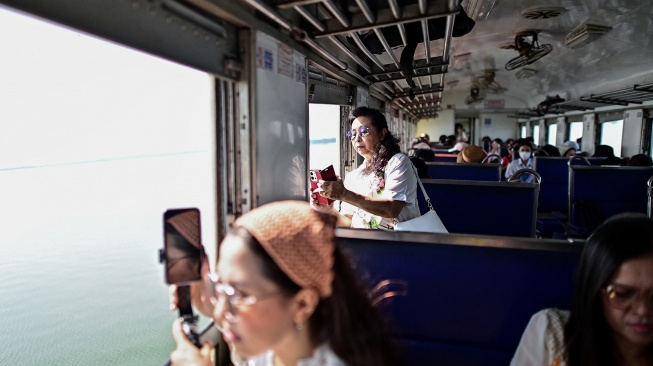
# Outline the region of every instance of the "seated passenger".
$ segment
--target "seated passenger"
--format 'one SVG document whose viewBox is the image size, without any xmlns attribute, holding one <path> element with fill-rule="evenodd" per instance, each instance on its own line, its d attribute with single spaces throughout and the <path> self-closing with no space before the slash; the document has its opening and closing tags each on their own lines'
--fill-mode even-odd
<svg viewBox="0 0 653 366">
<path fill-rule="evenodd" d="M 364 162 L 355 170 L 348 173 L 344 180 L 330 181 L 319 181 L 318 186 L 323 197 L 342 201 L 340 213 L 332 205 L 319 205 L 315 191 L 311 196 L 313 206 L 320 211 L 331 213 L 339 217 L 339 226 L 358 228 L 389 229 L 394 228 L 394 223 L 406 221 L 421 215 L 417 203 L 417 177 L 408 156 L 400 152 L 398 141 L 388 129 L 387 120 L 379 110 L 359 106 L 350 113 L 351 130 L 347 134 L 358 154 L 365 158 Z"/>
<path fill-rule="evenodd" d="M 630 166 L 653 166 L 653 161 L 651 157 L 647 155 L 643 154 L 636 154 L 630 158 L 627 165 Z"/>
<path fill-rule="evenodd" d="M 576 156 L 577 152 L 579 152 L 580 148 L 577 142 L 569 140 L 569 141 L 565 142 L 559 149 L 560 155 L 563 157 L 571 157 Z"/>
<path fill-rule="evenodd" d="M 620 165 L 622 160 L 614 155 L 614 150 L 611 146 L 607 145 L 597 145 L 595 148 L 595 152 L 591 157 L 604 157 L 606 158 L 601 165 Z"/>
<path fill-rule="evenodd" d="M 502 158 L 501 157 L 501 153 L 503 142 L 500 138 L 496 138 L 491 142 L 490 149 L 487 154 L 488 156 L 493 155 L 497 155 L 500 157 L 498 158 L 492 158 L 494 163 L 501 162 Z"/>
<path fill-rule="evenodd" d="M 464 148 L 468 146 L 469 144 L 465 142 L 457 142 L 453 147 L 448 150 L 448 152 L 453 153 L 457 153 L 461 152 Z"/>
<path fill-rule="evenodd" d="M 464 148 L 457 156 L 457 163 L 481 163 L 487 155 L 485 151 L 481 147 L 474 145 L 469 145 Z"/>
<path fill-rule="evenodd" d="M 349 262 L 337 246 L 334 232 L 337 217 L 313 210 L 306 202 L 284 201 L 264 205 L 241 216 L 219 247 L 219 257 L 215 274 L 204 268 L 203 284 L 192 285 L 193 303 L 205 314 L 212 315 L 230 349 L 234 366 L 304 365 L 357 366 L 398 364 L 389 338 L 385 331 L 382 319 L 361 287 Z M 171 355 L 172 365 L 213 365 L 210 355 L 211 347 L 207 344 L 198 350 L 185 336 L 179 322 L 174 321 L 173 333 L 177 348 Z M 178 300 L 171 295 L 171 307 L 176 308 Z"/>
<path fill-rule="evenodd" d="M 431 148 L 429 144 L 429 139 L 427 134 L 422 134 L 421 138 L 415 139 L 418 141 L 412 145 L 412 148 L 417 149 L 429 149 Z"/>
<path fill-rule="evenodd" d="M 561 157 L 559 149 L 552 145 L 548 144 L 546 144 L 538 149 L 534 154 L 535 156 L 556 157 Z"/>
<path fill-rule="evenodd" d="M 441 147 L 446 145 L 447 137 L 446 135 L 440 135 L 438 142 L 436 144 L 437 147 Z"/>
<path fill-rule="evenodd" d="M 532 146 L 528 140 L 522 139 L 517 142 L 514 148 L 517 152 L 519 157 L 511 162 L 508 166 L 505 173 L 505 178 L 508 179 L 519 170 L 527 168 L 533 169 Z M 529 183 L 533 182 L 534 178 L 532 174 L 523 174 L 519 179 L 519 181 Z"/>
<path fill-rule="evenodd" d="M 641 214 L 628 213 L 615 216 L 605 222 L 590 236 L 582 252 L 575 284 L 573 304 L 570 312 L 557 309 L 546 309 L 535 314 L 530 320 L 511 363 L 512 366 L 535 365 L 549 366 L 604 365 L 653 365 L 653 220 Z"/>
</svg>

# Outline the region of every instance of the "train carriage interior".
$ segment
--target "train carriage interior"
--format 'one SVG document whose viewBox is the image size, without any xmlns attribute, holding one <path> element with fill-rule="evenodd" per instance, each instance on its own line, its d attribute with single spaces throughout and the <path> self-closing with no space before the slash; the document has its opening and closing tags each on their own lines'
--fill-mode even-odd
<svg viewBox="0 0 653 366">
<path fill-rule="evenodd" d="M 634 155 L 653 156 L 653 9 L 647 0 L 270 0 L 91 0 L 83 1 L 0 0 L 0 11 L 28 17 L 162 59 L 211 77 L 207 93 L 194 101 L 210 112 L 210 127 L 196 136 L 210 137 L 210 159 L 202 162 L 211 192 L 206 198 L 209 239 L 205 244 L 210 259 L 216 259 L 218 244 L 237 217 L 264 203 L 289 199 L 309 201 L 309 171 L 333 164 L 341 177 L 362 162 L 345 136 L 350 127 L 346 116 L 355 107 L 368 106 L 381 110 L 406 153 L 415 137 L 429 134 L 432 148 L 426 165 L 432 177 L 421 181 L 450 234 L 370 231 L 338 229 L 338 241 L 352 259 L 362 280 L 371 287 L 386 279 L 406 284 L 406 289 L 380 302 L 407 365 L 507 365 L 532 314 L 546 307 L 570 308 L 574 275 L 584 242 L 598 224 L 621 212 L 640 212 L 651 216 L 652 166 L 626 166 Z M 561 149 L 566 141 L 579 141 L 578 157 L 536 156 L 531 174 L 538 177 L 532 182 L 509 182 L 499 164 L 456 164 L 455 142 L 436 146 L 437 136 L 456 136 L 456 124 L 467 132 L 467 143 L 483 147 L 483 137 L 506 139 L 532 138 L 536 148 L 551 145 Z M 162 361 L 170 354 L 170 332 L 143 339 L 158 343 Z M 133 139 L 148 135 L 136 119 L 129 126 Z M 20 346 L 6 356 L 7 364 L 20 364 Z M 20 122 L 0 113 L 0 130 Z M 0 49 L 16 39 L 8 31 L 0 37 Z M 29 168 L 0 165 L 0 175 Z M 103 109 L 132 108 L 107 100 Z M 25 83 L 39 87 L 39 79 L 25 74 Z M 31 67 L 50 62 L 46 51 Z M 113 357 L 108 354 L 87 364 L 102 364 Z M 421 212 L 429 209 L 419 193 Z M 12 87 L 0 82 L 0 87 L 9 95 Z M 615 156 L 600 155 L 606 145 Z M 69 56 L 84 60 L 82 50 Z M 13 276 L 3 271 L 0 259 L 0 278 Z M 227 365 L 225 357 L 217 357 L 216 364 Z M 167 312 L 163 290 L 161 313 Z M 0 247 L 15 245 L 0 238 Z M 143 97 L 157 92 L 142 90 Z M 49 104 L 35 99 L 34 106 Z M 129 203 L 139 205 L 138 196 Z"/>
</svg>

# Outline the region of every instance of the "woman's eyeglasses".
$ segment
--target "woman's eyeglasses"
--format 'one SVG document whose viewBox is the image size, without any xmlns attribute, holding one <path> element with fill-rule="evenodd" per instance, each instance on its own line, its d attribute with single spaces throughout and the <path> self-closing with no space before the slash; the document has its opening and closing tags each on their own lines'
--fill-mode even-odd
<svg viewBox="0 0 653 366">
<path fill-rule="evenodd" d="M 355 140 L 359 134 L 362 137 L 367 137 L 365 136 L 369 135 L 370 130 L 369 128 L 365 126 L 360 126 L 362 127 L 359 127 L 357 133 L 355 129 L 348 131 L 346 135 L 350 140 Z"/>
<path fill-rule="evenodd" d="M 623 285 L 608 285 L 603 290 L 604 294 L 605 294 L 609 305 L 618 309 L 628 309 L 641 301 L 645 301 L 649 309 L 653 309 L 653 290 L 642 291 L 632 287 Z"/>
<path fill-rule="evenodd" d="M 238 320 L 238 309 L 247 306 L 253 305 L 260 301 L 280 295 L 280 292 L 276 292 L 258 296 L 249 295 L 245 295 L 233 287 L 222 282 L 217 274 L 213 273 L 210 273 L 204 277 L 204 294 L 213 306 L 217 306 L 220 300 L 221 299 L 226 298 L 226 307 L 225 316 L 227 320 L 234 322 Z"/>
</svg>

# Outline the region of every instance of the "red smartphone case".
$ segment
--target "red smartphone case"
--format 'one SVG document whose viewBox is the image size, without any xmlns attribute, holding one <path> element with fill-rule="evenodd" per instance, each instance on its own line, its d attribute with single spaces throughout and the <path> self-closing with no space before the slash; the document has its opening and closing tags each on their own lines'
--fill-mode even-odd
<svg viewBox="0 0 653 366">
<path fill-rule="evenodd" d="M 336 181 L 337 179 L 334 168 L 331 164 L 327 168 L 320 170 L 315 169 L 310 171 L 310 176 L 311 192 L 317 189 L 317 185 L 319 180 L 330 181 Z M 327 205 L 331 204 L 334 200 L 328 199 L 317 193 L 317 202 L 320 204 Z"/>
</svg>

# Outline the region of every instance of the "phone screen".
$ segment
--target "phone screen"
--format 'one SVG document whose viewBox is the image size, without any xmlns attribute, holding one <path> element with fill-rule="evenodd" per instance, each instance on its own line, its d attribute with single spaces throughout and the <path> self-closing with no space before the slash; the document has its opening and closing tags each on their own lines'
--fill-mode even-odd
<svg viewBox="0 0 653 366">
<path fill-rule="evenodd" d="M 200 214 L 198 209 L 194 208 L 176 209 L 167 210 L 164 214 L 164 241 L 165 263 L 165 275 L 166 283 L 171 284 L 183 285 L 201 280 L 202 249 L 201 244 Z"/>
</svg>

